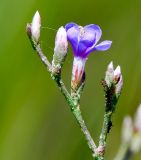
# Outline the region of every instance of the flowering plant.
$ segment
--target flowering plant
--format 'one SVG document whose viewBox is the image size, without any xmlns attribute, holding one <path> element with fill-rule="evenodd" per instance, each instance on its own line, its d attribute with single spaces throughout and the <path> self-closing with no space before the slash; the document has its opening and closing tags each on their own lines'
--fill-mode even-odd
<svg viewBox="0 0 141 160">
<path fill-rule="evenodd" d="M 74 23 L 69 23 L 59 28 L 56 35 L 54 51 L 52 63 L 50 63 L 40 47 L 40 34 L 41 20 L 38 10 L 34 16 L 31 24 L 27 24 L 26 30 L 29 38 L 33 47 L 38 54 L 43 63 L 47 68 L 50 74 L 52 79 L 55 81 L 61 92 L 64 96 L 66 100 L 82 131 L 88 144 L 88 146 L 92 152 L 92 155 L 95 160 L 104 160 L 107 136 L 112 126 L 112 116 L 115 111 L 118 100 L 121 93 L 122 88 L 123 84 L 123 79 L 121 71 L 120 66 L 117 66 L 115 70 L 112 62 L 108 65 L 105 76 L 102 81 L 102 85 L 104 89 L 105 97 L 105 110 L 103 118 L 103 124 L 101 132 L 99 139 L 99 143 L 97 146 L 89 131 L 82 116 L 80 105 L 80 100 L 86 80 L 85 79 L 85 65 L 89 54 L 96 51 L 106 51 L 111 47 L 112 41 L 106 40 L 98 44 L 99 41 L 102 35 L 102 32 L 99 26 L 94 24 L 87 25 L 84 27 L 78 25 Z M 141 146 L 141 129 L 140 124 L 141 118 L 141 108 L 139 108 L 136 115 L 134 128 L 130 117 L 125 118 L 123 125 L 123 130 L 122 134 L 124 144 L 126 144 L 126 150 L 118 153 L 115 160 L 120 160 L 129 159 L 132 154 L 138 150 Z M 71 89 L 71 93 L 69 93 L 63 81 L 61 76 L 63 64 L 67 56 L 68 42 L 71 44 L 74 57 L 72 69 Z M 127 133 L 129 129 L 130 133 Z"/>
</svg>

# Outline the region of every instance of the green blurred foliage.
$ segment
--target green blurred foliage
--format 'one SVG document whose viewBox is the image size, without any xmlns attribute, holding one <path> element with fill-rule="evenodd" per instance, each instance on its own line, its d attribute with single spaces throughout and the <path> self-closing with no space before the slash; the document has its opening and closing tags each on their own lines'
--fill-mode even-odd
<svg viewBox="0 0 141 160">
<path fill-rule="evenodd" d="M 38 57 L 33 50 L 26 35 L 25 30 L 26 23 L 30 22 L 36 10 L 39 10 L 42 18 L 42 31 L 41 44 L 43 49 L 51 61 L 52 58 L 55 34 L 58 27 L 72 21 L 82 25 L 93 23 L 100 25 L 103 31 L 102 39 L 112 40 L 113 44 L 110 50 L 106 52 L 102 52 L 91 54 L 86 66 L 87 81 L 81 102 L 81 107 L 84 117 L 93 137 L 97 140 L 101 129 L 104 107 L 104 101 L 103 92 L 100 81 L 104 76 L 107 65 L 111 60 L 117 65 L 121 65 L 124 81 L 124 87 L 122 95 L 117 106 L 117 109 L 113 119 L 114 125 L 109 136 L 106 155 L 107 159 L 112 160 L 118 149 L 120 142 L 120 130 L 123 117 L 128 114 L 133 116 L 136 109 L 141 100 L 141 70 L 140 66 L 141 62 L 141 0 L 83 0 L 73 0 L 69 1 L 61 0 L 44 0 L 40 1 L 28 0 L 20 1 L 22 0 L 0 0 L 0 90 L 0 160 L 66 160 L 79 159 L 84 160 L 88 159 L 91 160 L 91 154 L 86 144 L 85 140 L 72 115 L 63 97 L 52 80 Z M 70 85 L 71 70 L 73 57 L 71 53 L 71 49 L 69 49 L 69 54 L 63 69 L 63 78 L 69 89 Z M 141 153 L 139 153 L 132 159 L 140 160 Z"/>
</svg>

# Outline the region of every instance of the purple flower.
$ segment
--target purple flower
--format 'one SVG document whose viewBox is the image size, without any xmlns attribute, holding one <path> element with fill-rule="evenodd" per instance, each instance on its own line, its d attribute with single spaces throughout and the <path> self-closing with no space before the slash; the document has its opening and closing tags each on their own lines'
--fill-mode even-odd
<svg viewBox="0 0 141 160">
<path fill-rule="evenodd" d="M 94 24 L 87 25 L 84 27 L 78 26 L 77 24 L 73 23 L 69 23 L 65 26 L 67 33 L 68 40 L 71 44 L 73 49 L 74 56 L 76 57 L 87 58 L 90 53 L 94 51 L 105 51 L 109 49 L 112 43 L 112 41 L 108 41 L 108 40 L 102 42 L 98 44 L 97 44 L 101 37 L 102 33 L 102 32 L 99 26 Z"/>
<path fill-rule="evenodd" d="M 72 72 L 72 88 L 75 90 L 77 90 L 80 85 L 81 85 L 82 79 L 84 73 L 85 67 L 85 63 L 89 54 L 94 51 L 105 51 L 109 49 L 112 43 L 111 41 L 104 41 L 98 44 L 97 44 L 101 37 L 102 33 L 102 32 L 99 26 L 94 24 L 91 24 L 84 27 L 78 26 L 77 24 L 73 23 L 68 23 L 65 27 L 67 34 L 67 38 L 70 43 L 71 43 L 74 55 L 73 67 Z"/>
</svg>

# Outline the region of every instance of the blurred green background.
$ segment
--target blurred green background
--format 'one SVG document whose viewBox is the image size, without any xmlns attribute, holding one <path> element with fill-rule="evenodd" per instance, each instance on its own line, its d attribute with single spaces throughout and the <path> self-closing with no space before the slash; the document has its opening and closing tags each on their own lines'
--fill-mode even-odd
<svg viewBox="0 0 141 160">
<path fill-rule="evenodd" d="M 118 149 L 120 142 L 120 130 L 123 117 L 128 114 L 133 116 L 136 109 L 141 100 L 141 0 L 83 0 L 72 0 L 68 1 L 64 0 L 43 0 L 39 1 L 29 0 L 0 0 L 0 91 L 0 160 L 80 160 L 92 160 L 91 155 L 84 138 L 71 113 L 63 97 L 50 77 L 40 60 L 31 47 L 25 31 L 26 22 L 30 22 L 36 10 L 39 10 L 42 18 L 42 27 L 41 46 L 51 62 L 54 45 L 54 38 L 58 27 L 72 21 L 82 25 L 93 23 L 100 25 L 103 31 L 102 39 L 112 40 L 113 44 L 110 50 L 106 52 L 100 52 L 90 55 L 86 65 L 87 81 L 81 102 L 81 107 L 84 117 L 93 137 L 97 140 L 100 133 L 104 108 L 104 103 L 103 90 L 100 81 L 104 76 L 107 65 L 112 59 L 115 65 L 121 65 L 124 81 L 124 88 L 113 119 L 114 125 L 108 139 L 106 155 L 107 159 L 112 160 Z M 69 54 L 64 66 L 63 77 L 66 84 L 69 89 L 70 85 L 71 69 L 73 57 L 71 53 L 71 49 L 69 49 Z M 135 160 L 140 160 L 141 153 L 137 153 L 133 158 Z"/>
</svg>

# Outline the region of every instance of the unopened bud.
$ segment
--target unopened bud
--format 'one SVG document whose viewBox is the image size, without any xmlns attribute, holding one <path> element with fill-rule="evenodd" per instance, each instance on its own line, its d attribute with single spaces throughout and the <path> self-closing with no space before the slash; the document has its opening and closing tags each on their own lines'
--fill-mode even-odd
<svg viewBox="0 0 141 160">
<path fill-rule="evenodd" d="M 114 79 L 115 83 L 118 83 L 119 79 L 120 81 L 121 71 L 120 66 L 117 66 L 115 70 L 114 71 Z"/>
<path fill-rule="evenodd" d="M 26 31 L 29 38 L 31 39 L 32 34 L 31 31 L 31 24 L 28 23 L 26 27 Z"/>
<path fill-rule="evenodd" d="M 116 87 L 115 88 L 115 93 L 118 97 L 120 95 L 123 84 L 123 80 L 121 72 L 120 66 L 117 66 L 115 70 L 114 69 L 113 64 L 111 61 L 109 65 L 108 65 L 105 77 L 105 80 L 106 84 L 110 90 L 111 85 L 112 86 Z"/>
<path fill-rule="evenodd" d="M 118 81 L 118 83 L 116 85 L 115 92 L 117 97 L 119 97 L 119 96 L 121 93 L 123 85 L 123 78 L 121 74 Z"/>
<path fill-rule="evenodd" d="M 71 85 L 73 90 L 77 90 L 83 81 L 84 74 L 85 64 L 87 59 L 83 59 L 78 57 L 74 57 L 73 65 L 72 74 L 72 78 Z"/>
<path fill-rule="evenodd" d="M 67 35 L 65 28 L 63 26 L 59 28 L 57 32 L 55 42 L 55 46 L 54 51 L 56 55 L 57 53 L 57 55 L 62 57 L 66 56 L 68 46 Z"/>
<path fill-rule="evenodd" d="M 108 65 L 105 77 L 105 80 L 108 87 L 110 87 L 113 81 L 114 73 L 113 61 L 112 63 L 111 61 L 109 65 Z"/>
<path fill-rule="evenodd" d="M 53 59 L 52 64 L 54 68 L 59 70 L 59 68 L 60 70 L 66 57 L 67 53 L 68 46 L 67 35 L 66 31 L 63 26 L 59 28 L 56 35 L 55 44 Z"/>
<path fill-rule="evenodd" d="M 135 115 L 135 128 L 136 132 L 140 132 L 141 134 L 141 104 L 140 104 Z"/>
<path fill-rule="evenodd" d="M 126 116 L 123 121 L 122 130 L 122 142 L 126 144 L 129 143 L 130 143 L 131 139 L 132 139 L 133 131 L 133 127 L 132 120 L 130 116 Z"/>
<path fill-rule="evenodd" d="M 38 11 L 37 11 L 34 16 L 31 24 L 31 32 L 32 40 L 36 43 L 38 43 L 40 38 L 40 34 L 41 20 L 40 16 Z"/>
</svg>

